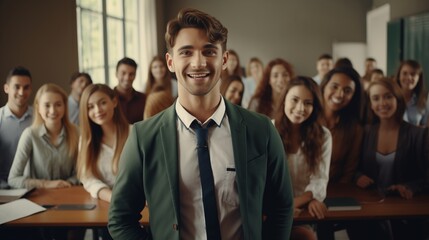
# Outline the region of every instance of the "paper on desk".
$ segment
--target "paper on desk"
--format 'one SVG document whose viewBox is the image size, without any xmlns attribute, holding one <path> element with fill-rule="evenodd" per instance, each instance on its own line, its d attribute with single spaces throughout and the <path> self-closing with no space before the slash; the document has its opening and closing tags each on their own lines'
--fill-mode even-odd
<svg viewBox="0 0 429 240">
<path fill-rule="evenodd" d="M 3 214 L 0 214 L 0 224 L 1 224 L 31 215 L 46 210 L 46 208 L 42 207 L 39 205 L 29 200 L 25 199 L 19 199 L 14 201 L 0 205 L 0 212 Z"/>
</svg>

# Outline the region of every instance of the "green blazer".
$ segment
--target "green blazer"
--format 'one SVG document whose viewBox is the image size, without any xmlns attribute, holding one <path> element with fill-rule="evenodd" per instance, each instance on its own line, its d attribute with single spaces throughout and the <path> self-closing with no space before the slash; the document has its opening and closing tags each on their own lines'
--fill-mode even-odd
<svg viewBox="0 0 429 240">
<path fill-rule="evenodd" d="M 117 179 L 113 191 L 109 212 L 109 231 L 114 239 L 156 239 L 165 240 L 180 239 L 180 213 L 178 171 L 177 115 L 174 105 L 156 116 L 134 125 L 122 152 Z M 225 101 L 226 105 L 226 112 L 230 123 L 240 207 L 244 239 L 289 239 L 293 216 L 293 197 L 291 183 L 282 142 L 276 130 L 270 120 L 262 115 L 251 112 Z M 140 227 L 141 212 L 145 205 L 146 200 L 150 209 L 150 233 Z M 267 218 L 263 222 L 263 214 Z"/>
</svg>

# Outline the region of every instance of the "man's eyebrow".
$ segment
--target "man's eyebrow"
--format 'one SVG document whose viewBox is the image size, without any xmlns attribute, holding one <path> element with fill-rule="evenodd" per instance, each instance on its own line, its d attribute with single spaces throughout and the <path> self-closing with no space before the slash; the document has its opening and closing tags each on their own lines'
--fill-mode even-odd
<svg viewBox="0 0 429 240">
<path fill-rule="evenodd" d="M 208 43 L 204 45 L 204 48 L 208 49 L 206 48 L 211 49 L 218 49 L 218 46 L 214 44 L 210 43 Z"/>
<path fill-rule="evenodd" d="M 203 46 L 204 49 L 218 49 L 220 48 L 216 45 L 212 43 L 208 43 Z M 194 49 L 194 46 L 190 45 L 185 45 L 177 49 L 177 51 L 187 50 Z"/>
<path fill-rule="evenodd" d="M 186 50 L 192 49 L 195 48 L 191 45 L 185 45 L 177 49 L 177 51 Z"/>
</svg>

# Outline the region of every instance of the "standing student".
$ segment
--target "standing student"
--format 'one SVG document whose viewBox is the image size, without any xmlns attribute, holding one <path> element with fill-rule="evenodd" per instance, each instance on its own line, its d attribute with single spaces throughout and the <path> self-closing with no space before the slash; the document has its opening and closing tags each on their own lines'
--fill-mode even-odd
<svg viewBox="0 0 429 240">
<path fill-rule="evenodd" d="M 4 90 L 8 97 L 6 105 L 0 108 L 0 151 L 2 156 L 0 162 L 0 188 L 8 188 L 7 180 L 12 164 L 20 137 L 25 128 L 31 125 L 33 113 L 33 108 L 29 104 L 29 100 L 32 90 L 31 83 L 32 85 L 32 78 L 29 70 L 23 67 L 18 66 L 11 69 L 8 74 L 4 86 Z"/>
<path fill-rule="evenodd" d="M 87 87 L 82 95 L 80 107 L 80 117 L 81 121 L 80 132 L 80 147 L 77 168 L 78 177 L 86 190 L 90 193 L 93 198 L 98 198 L 105 201 L 110 202 L 111 198 L 112 187 L 113 187 L 118 169 L 119 158 L 128 135 L 129 129 L 129 124 L 121 112 L 117 97 L 112 89 L 103 84 L 95 84 Z"/>
<path fill-rule="evenodd" d="M 300 209 L 307 208 L 310 215 L 319 219 L 323 219 L 327 211 L 326 207 L 323 202 L 326 196 L 332 147 L 332 139 L 329 130 L 321 125 L 319 121 L 323 111 L 321 94 L 318 86 L 316 82 L 310 78 L 300 76 L 291 80 L 287 85 L 286 90 L 286 94 L 283 107 L 284 111 L 280 114 L 275 123 L 283 142 L 287 157 L 292 183 L 294 195 L 294 205 L 296 212 L 300 212 Z M 316 239 L 316 234 L 310 225 L 293 225 L 291 239 Z"/>
<path fill-rule="evenodd" d="M 125 57 L 118 61 L 116 68 L 116 76 L 118 80 L 118 85 L 114 89 L 114 90 L 118 96 L 120 106 L 126 118 L 130 124 L 143 120 L 143 114 L 145 106 L 146 99 L 146 95 L 142 93 L 135 90 L 132 86 L 136 76 L 137 67 L 137 63 L 133 59 Z"/>
<path fill-rule="evenodd" d="M 68 98 L 68 104 L 69 118 L 70 122 L 78 126 L 79 126 L 79 102 L 83 91 L 88 85 L 92 84 L 92 80 L 89 74 L 84 72 L 75 72 L 71 77 L 70 82 L 71 88 L 71 92 Z"/>
<path fill-rule="evenodd" d="M 256 91 L 249 104 L 249 110 L 255 111 L 263 114 L 267 116 L 273 120 L 278 112 L 282 111 L 281 107 L 283 103 L 287 83 L 290 79 L 294 77 L 294 73 L 291 64 L 286 61 L 282 59 L 278 58 L 273 60 L 269 62 L 264 71 L 263 79 L 262 80 L 257 87 Z"/>
<path fill-rule="evenodd" d="M 427 93 L 424 86 L 423 70 L 419 63 L 413 60 L 404 60 L 400 65 L 397 72 L 395 80 L 401 88 L 406 102 L 407 106 L 405 110 L 403 118 L 405 121 L 418 126 L 427 126 L 429 113 L 429 105 L 427 102 Z"/>
<path fill-rule="evenodd" d="M 69 187 L 77 182 L 75 174 L 75 167 L 78 144 L 78 131 L 75 125 L 71 124 L 68 118 L 67 103 L 67 96 L 63 89 L 54 84 L 44 84 L 37 92 L 34 102 L 34 120 L 31 126 L 24 130 L 19 141 L 15 157 L 10 171 L 8 180 L 10 185 L 15 188 L 31 187 L 44 188 L 60 188 Z"/>
<path fill-rule="evenodd" d="M 215 18 L 203 12 L 193 9 L 183 9 L 167 26 L 166 41 L 168 50 L 166 57 L 169 70 L 176 73 L 179 84 L 178 98 L 175 105 L 154 117 L 134 125 L 123 151 L 109 212 L 109 230 L 114 239 L 283 239 L 288 239 L 292 222 L 293 208 L 292 190 L 281 139 L 269 119 L 224 101 L 220 93 L 220 72 L 225 69 L 228 56 L 226 49 L 227 29 Z M 150 234 L 140 227 L 139 220 L 146 201 L 150 209 Z M 266 216 L 264 223 L 262 215 Z"/>
<path fill-rule="evenodd" d="M 373 123 L 367 126 L 365 130 L 361 159 L 356 183 L 359 187 L 364 188 L 376 187 L 382 195 L 396 193 L 406 199 L 411 199 L 415 195 L 422 192 L 426 185 L 429 136 L 427 128 L 421 128 L 408 123 L 403 120 L 403 115 L 407 107 L 400 88 L 393 82 L 387 79 L 383 79 L 373 82 L 371 82 L 368 89 L 369 98 Z M 395 239 L 427 239 L 422 237 L 423 232 L 422 221 L 405 220 L 401 221 L 395 220 L 388 222 L 379 222 L 380 225 L 372 223 L 371 225 L 376 229 L 369 234 L 375 236 L 376 231 L 380 236 L 377 239 L 383 239 L 381 236 L 385 236 L 384 239 L 389 239 L 393 235 Z M 375 227 L 382 225 L 391 225 L 391 232 L 387 231 L 390 228 L 384 228 L 385 230 L 380 233 L 381 227 L 377 228 Z M 360 230 L 354 233 L 362 237 L 369 232 Z M 370 239 L 369 236 L 364 239 Z"/>
</svg>

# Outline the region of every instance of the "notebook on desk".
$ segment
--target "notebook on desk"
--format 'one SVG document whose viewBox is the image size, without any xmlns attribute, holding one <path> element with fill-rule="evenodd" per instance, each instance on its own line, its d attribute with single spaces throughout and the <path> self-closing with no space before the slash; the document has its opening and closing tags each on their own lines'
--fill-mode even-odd
<svg viewBox="0 0 429 240">
<path fill-rule="evenodd" d="M 28 188 L 24 188 L 20 189 L 0 189 L 0 203 L 5 203 L 13 201 L 19 199 L 34 189 L 35 188 L 26 189 Z"/>
<path fill-rule="evenodd" d="M 328 211 L 348 211 L 361 210 L 362 208 L 361 204 L 354 198 L 348 197 L 329 197 L 331 198 L 326 198 L 325 201 L 324 201 L 328 209 Z"/>
</svg>

